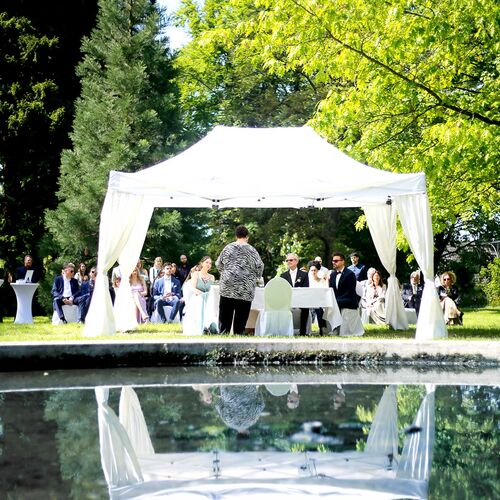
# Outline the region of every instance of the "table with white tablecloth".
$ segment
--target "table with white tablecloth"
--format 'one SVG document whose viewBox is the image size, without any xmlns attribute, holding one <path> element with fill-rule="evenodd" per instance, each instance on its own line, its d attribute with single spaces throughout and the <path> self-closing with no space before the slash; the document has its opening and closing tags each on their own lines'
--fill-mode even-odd
<svg viewBox="0 0 500 500">
<path fill-rule="evenodd" d="M 15 283 L 11 283 L 11 287 L 13 288 L 16 295 L 17 303 L 17 309 L 14 323 L 19 324 L 33 324 L 32 307 L 32 300 L 35 292 L 38 286 L 38 283 L 25 283 L 17 282 Z"/>
<path fill-rule="evenodd" d="M 312 309 L 319 308 L 323 308 L 324 313 L 323 319 L 327 320 L 331 330 L 342 324 L 342 317 L 332 288 L 311 288 L 301 287 L 292 289 L 292 295 L 291 308 L 308 308 Z M 264 308 L 264 288 L 255 288 L 255 296 L 251 306 L 251 311 L 262 311 Z M 215 285 L 211 287 L 210 294 L 213 294 L 214 313 L 218 316 L 219 298 L 219 286 Z M 255 322 L 256 314 L 251 314 L 246 328 L 254 328 Z"/>
</svg>

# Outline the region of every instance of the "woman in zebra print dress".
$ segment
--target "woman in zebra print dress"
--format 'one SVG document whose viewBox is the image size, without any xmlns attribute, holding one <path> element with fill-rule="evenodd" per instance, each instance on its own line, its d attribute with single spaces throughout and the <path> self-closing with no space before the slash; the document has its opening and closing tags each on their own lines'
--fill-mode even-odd
<svg viewBox="0 0 500 500">
<path fill-rule="evenodd" d="M 230 333 L 232 324 L 234 334 L 243 334 L 249 314 L 251 303 L 254 297 L 256 282 L 262 275 L 264 265 L 257 251 L 248 242 L 248 229 L 244 226 L 237 226 L 236 231 L 236 241 L 226 246 L 217 259 L 216 266 L 220 272 L 220 288 L 219 321 L 221 333 Z"/>
</svg>

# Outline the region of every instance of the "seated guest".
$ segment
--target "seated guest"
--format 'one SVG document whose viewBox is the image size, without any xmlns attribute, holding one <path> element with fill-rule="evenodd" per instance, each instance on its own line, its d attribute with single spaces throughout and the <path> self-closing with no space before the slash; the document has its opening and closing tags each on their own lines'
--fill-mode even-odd
<svg viewBox="0 0 500 500">
<path fill-rule="evenodd" d="M 173 262 L 171 263 L 172 269 L 171 275 L 176 278 L 181 282 L 181 286 L 183 283 L 183 281 L 179 278 L 177 265 Z"/>
<path fill-rule="evenodd" d="M 350 270 L 354 273 L 358 282 L 363 281 L 367 279 L 367 270 L 365 265 L 359 262 L 359 254 L 355 252 L 350 254 L 351 264 L 348 268 Z"/>
<path fill-rule="evenodd" d="M 297 268 L 299 259 L 296 253 L 290 253 L 285 257 L 289 270 L 281 274 L 281 278 L 285 278 L 292 287 L 309 287 L 309 282 L 308 273 Z M 306 335 L 307 331 L 307 325 L 309 317 L 309 308 L 301 308 L 300 325 L 300 335 Z"/>
<path fill-rule="evenodd" d="M 212 259 L 208 256 L 204 256 L 199 263 L 199 270 L 192 270 L 190 282 L 190 297 L 187 299 L 185 316 L 183 322 L 183 333 L 187 335 L 200 335 L 204 333 L 217 333 L 218 331 L 214 309 L 209 302 L 209 295 L 210 289 L 216 278 L 209 272 L 212 267 Z M 183 286 L 183 291 L 188 284 L 187 279 Z"/>
<path fill-rule="evenodd" d="M 377 269 L 370 267 L 367 272 L 367 279 L 357 284 L 357 294 L 361 296 L 360 305 L 361 320 L 364 325 L 370 323 L 369 311 L 366 308 L 366 295 L 369 287 L 373 285 L 373 276 Z"/>
<path fill-rule="evenodd" d="M 147 307 L 145 298 L 147 295 L 147 286 L 143 276 L 139 274 L 138 268 L 135 268 L 132 273 L 129 279 L 131 291 L 136 309 L 136 318 L 138 323 L 145 323 L 149 321 L 149 316 L 147 312 Z"/>
<path fill-rule="evenodd" d="M 40 269 L 33 264 L 33 260 L 31 255 L 25 255 L 24 259 L 24 263 L 22 267 L 17 268 L 15 274 L 16 280 L 24 280 L 27 272 L 28 271 L 32 270 L 33 274 L 31 278 L 31 283 L 36 283 L 40 281 L 41 277 L 41 273 Z"/>
<path fill-rule="evenodd" d="M 372 278 L 372 283 L 368 285 L 364 299 L 364 306 L 368 317 L 373 323 L 381 325 L 385 324 L 385 301 L 386 287 L 379 271 L 375 271 Z"/>
<path fill-rule="evenodd" d="M 187 256 L 183 254 L 184 255 L 180 255 L 180 262 L 178 266 L 177 267 L 177 274 L 176 276 L 183 285 L 186 280 L 187 280 L 191 270 L 191 267 L 188 262 Z"/>
<path fill-rule="evenodd" d="M 144 269 L 142 260 L 140 258 L 137 263 L 137 267 L 139 276 L 142 276 L 147 286 L 149 286 L 149 275 L 146 269 Z"/>
<path fill-rule="evenodd" d="M 321 264 L 317 261 L 310 261 L 309 264 L 309 288 L 328 288 L 328 281 L 325 275 L 320 276 L 321 268 Z M 314 311 L 318 320 L 319 332 L 321 336 L 324 332 L 325 327 L 326 329 L 326 322 L 323 318 L 323 314 L 324 312 L 322 308 L 318 308 L 313 310 Z"/>
<path fill-rule="evenodd" d="M 166 263 L 163 269 L 164 273 L 163 278 L 157 279 L 153 289 L 153 294 L 155 302 L 155 307 L 163 323 L 167 322 L 167 318 L 165 317 L 164 306 L 171 306 L 172 308 L 168 322 L 171 323 L 174 319 L 178 311 L 182 292 L 179 280 L 171 275 L 171 270 L 172 268 L 170 263 Z"/>
<path fill-rule="evenodd" d="M 78 269 L 74 277 L 78 282 L 81 287 L 82 283 L 88 279 L 88 276 L 86 271 L 86 267 L 85 263 L 81 262 L 78 267 Z"/>
<path fill-rule="evenodd" d="M 64 265 L 61 275 L 55 277 L 51 292 L 53 297 L 53 307 L 62 323 L 67 323 L 62 308 L 63 305 L 78 305 L 78 313 L 77 318 L 78 322 L 82 322 L 82 314 L 84 311 L 86 299 L 81 296 L 80 287 L 77 280 L 73 278 L 75 267 L 73 263 L 68 263 Z"/>
<path fill-rule="evenodd" d="M 361 298 L 362 297 L 364 297 L 366 293 L 367 288 L 372 282 L 373 274 L 375 273 L 376 269 L 372 267 L 369 267 L 367 271 L 367 278 L 359 283 L 360 283 L 362 290 Z"/>
<path fill-rule="evenodd" d="M 149 269 L 149 279 L 151 288 L 153 288 L 155 280 L 158 278 L 160 273 L 163 269 L 163 262 L 162 257 L 157 257 L 155 258 L 153 266 Z"/>
<path fill-rule="evenodd" d="M 423 291 L 423 287 L 420 283 L 420 271 L 415 271 L 410 274 L 410 284 L 404 284 L 402 288 L 402 295 L 403 303 L 405 308 L 415 309 L 416 315 L 418 316 Z"/>
<path fill-rule="evenodd" d="M 162 279 L 164 275 L 164 271 L 162 266 L 162 269 L 156 274 L 156 278 L 151 282 L 150 283 L 150 292 L 149 296 L 147 300 L 147 311 L 150 317 L 152 315 L 155 308 L 155 299 L 153 294 L 154 290 L 154 287 L 157 281 Z"/>
<path fill-rule="evenodd" d="M 81 295 L 84 299 L 84 305 L 83 310 L 81 316 L 81 320 L 84 324 L 89 309 L 95 286 L 96 268 L 92 267 L 89 272 L 89 279 L 83 282 L 81 286 Z M 114 297 L 112 300 L 114 301 Z"/>
<path fill-rule="evenodd" d="M 455 286 L 456 280 L 456 275 L 450 271 L 442 274 L 441 279 L 441 284 L 438 288 L 438 294 L 443 311 L 445 321 L 447 325 L 462 325 L 462 319 L 463 313 L 459 310 L 457 306 L 460 300 L 457 287 Z"/>
</svg>

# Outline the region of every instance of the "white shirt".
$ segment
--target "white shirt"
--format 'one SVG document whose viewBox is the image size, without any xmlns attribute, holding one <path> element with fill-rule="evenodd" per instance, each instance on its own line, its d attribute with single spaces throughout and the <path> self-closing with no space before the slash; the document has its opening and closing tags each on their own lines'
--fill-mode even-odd
<svg viewBox="0 0 500 500">
<path fill-rule="evenodd" d="M 164 294 L 169 293 L 172 291 L 172 282 L 171 277 L 166 277 L 165 275 L 164 280 Z"/>
<path fill-rule="evenodd" d="M 338 289 L 339 282 L 341 275 L 341 274 L 345 268 L 346 267 L 342 268 L 342 270 L 339 270 L 337 275 L 336 276 L 336 286 Z"/>
<path fill-rule="evenodd" d="M 296 285 L 295 284 L 297 273 L 298 268 L 294 268 L 296 269 L 294 270 L 289 269 L 291 281 L 292 281 L 292 286 Z"/>
<path fill-rule="evenodd" d="M 64 276 L 63 275 L 64 284 L 63 297 L 72 297 L 71 283 L 69 279 Z"/>
</svg>

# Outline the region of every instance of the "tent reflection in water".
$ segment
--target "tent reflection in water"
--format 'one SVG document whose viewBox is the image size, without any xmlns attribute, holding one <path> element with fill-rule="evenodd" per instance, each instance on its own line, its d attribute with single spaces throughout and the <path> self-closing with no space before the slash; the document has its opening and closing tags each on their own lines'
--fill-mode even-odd
<svg viewBox="0 0 500 500">
<path fill-rule="evenodd" d="M 137 326 L 128 280 L 124 280 L 117 293 L 114 310 L 108 292 L 107 273 L 118 260 L 123 275 L 130 275 L 139 258 L 154 207 L 233 208 L 249 207 L 260 208 L 293 208 L 362 207 L 379 257 L 389 276 L 386 297 L 386 323 L 395 329 L 406 329 L 408 325 L 401 298 L 396 273 L 396 218 L 397 214 L 416 260 L 424 276 L 425 284 L 416 331 L 416 340 L 446 337 L 447 333 L 434 284 L 433 239 L 431 218 L 424 173 L 399 174 L 368 167 L 347 156 L 322 138 L 310 127 L 256 129 L 217 126 L 204 138 L 177 156 L 135 173 L 110 172 L 108 189 L 101 215 L 98 251 L 98 276 L 84 332 L 89 336 L 113 334 L 118 330 L 131 330 Z M 302 184 L 289 172 L 298 172 L 314 167 L 315 177 Z M 183 176 L 172 176 L 170 172 L 183 172 Z"/>
<path fill-rule="evenodd" d="M 411 428 L 414 432 L 407 433 L 401 457 L 398 453 L 398 440 L 396 386 L 387 386 L 377 409 L 368 437 L 365 451 L 327 452 L 204 452 L 155 454 L 146 427 L 139 401 L 131 387 L 123 387 L 121 396 L 119 420 L 107 403 L 108 388 L 96 388 L 101 460 L 111 499 L 154 498 L 184 499 L 189 498 L 299 498 L 373 498 L 378 499 L 413 498 L 427 498 L 434 440 L 434 385 L 426 385 L 426 392 Z M 128 416 L 122 419 L 122 412 Z"/>
</svg>

